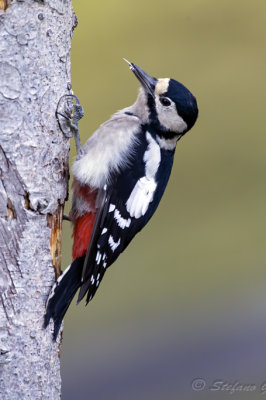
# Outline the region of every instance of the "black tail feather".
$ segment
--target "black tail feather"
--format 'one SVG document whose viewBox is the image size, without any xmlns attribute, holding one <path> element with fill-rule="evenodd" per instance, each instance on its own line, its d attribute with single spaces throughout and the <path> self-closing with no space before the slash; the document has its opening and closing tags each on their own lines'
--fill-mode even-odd
<svg viewBox="0 0 266 400">
<path fill-rule="evenodd" d="M 54 326 L 53 339 L 56 340 L 62 321 L 67 310 L 77 291 L 81 285 L 81 280 L 82 272 L 84 261 L 84 257 L 79 257 L 73 261 L 73 262 L 69 267 L 58 279 L 55 283 L 51 290 L 47 303 L 46 309 L 46 313 L 44 317 L 44 329 L 48 326 L 50 319 L 52 318 L 54 322 Z"/>
</svg>

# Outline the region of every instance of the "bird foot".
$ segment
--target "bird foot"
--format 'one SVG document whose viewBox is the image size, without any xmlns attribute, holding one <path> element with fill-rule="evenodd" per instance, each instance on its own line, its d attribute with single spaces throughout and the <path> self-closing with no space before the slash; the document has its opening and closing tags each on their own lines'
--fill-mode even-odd
<svg viewBox="0 0 266 400">
<path fill-rule="evenodd" d="M 64 213 L 63 214 L 63 220 L 66 220 L 71 222 L 72 220 L 70 216 Z"/>
<path fill-rule="evenodd" d="M 65 137 L 70 138 L 74 136 L 77 152 L 77 160 L 83 155 L 83 150 L 81 146 L 79 130 L 78 125 L 80 119 L 84 116 L 84 112 L 79 100 L 77 96 L 71 94 L 69 95 L 65 95 L 61 97 L 58 103 L 56 112 L 56 116 L 59 126 Z"/>
</svg>

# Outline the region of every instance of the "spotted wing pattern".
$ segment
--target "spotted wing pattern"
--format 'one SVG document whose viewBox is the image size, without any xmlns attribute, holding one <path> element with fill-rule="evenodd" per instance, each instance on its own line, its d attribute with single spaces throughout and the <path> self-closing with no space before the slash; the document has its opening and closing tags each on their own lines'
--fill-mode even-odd
<svg viewBox="0 0 266 400">
<path fill-rule="evenodd" d="M 79 294 L 78 301 L 82 299 L 87 292 L 87 303 L 92 299 L 104 275 L 107 268 L 116 260 L 120 253 L 124 250 L 135 235 L 146 223 L 150 217 L 149 213 L 146 206 L 140 207 L 143 210 L 136 215 L 128 211 L 127 202 L 127 198 L 120 197 L 113 187 L 105 192 L 103 205 L 98 210 L 92 235 L 83 270 L 83 278 L 84 282 L 81 287 Z M 135 200 L 140 202 L 143 201 L 143 195 L 141 191 L 139 200 L 137 196 Z M 144 204 L 147 201 L 144 197 Z"/>
</svg>

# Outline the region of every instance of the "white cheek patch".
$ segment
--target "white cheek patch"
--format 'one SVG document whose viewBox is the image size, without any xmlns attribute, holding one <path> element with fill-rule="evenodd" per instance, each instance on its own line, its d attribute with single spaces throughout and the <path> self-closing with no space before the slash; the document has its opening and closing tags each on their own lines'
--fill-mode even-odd
<svg viewBox="0 0 266 400">
<path fill-rule="evenodd" d="M 158 119 L 161 125 L 171 132 L 179 133 L 183 133 L 187 128 L 187 125 L 183 119 L 178 113 L 176 109 L 175 103 L 173 103 L 169 106 L 163 106 L 160 101 L 158 96 L 157 95 L 155 101 L 156 104 L 156 108 Z"/>
<path fill-rule="evenodd" d="M 145 163 L 145 176 L 141 177 L 137 182 L 126 204 L 127 211 L 129 212 L 130 216 L 135 218 L 139 218 L 144 215 L 147 211 L 150 203 L 152 202 L 157 185 L 155 178 L 157 172 L 160 164 L 161 158 L 160 148 L 158 144 L 152 137 L 148 131 L 146 137 L 148 144 L 148 146 L 143 159 Z"/>
</svg>

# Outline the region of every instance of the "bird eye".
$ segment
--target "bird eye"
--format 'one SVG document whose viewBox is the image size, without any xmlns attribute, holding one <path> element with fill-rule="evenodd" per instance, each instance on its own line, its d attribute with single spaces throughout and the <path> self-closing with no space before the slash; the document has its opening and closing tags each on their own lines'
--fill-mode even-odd
<svg viewBox="0 0 266 400">
<path fill-rule="evenodd" d="M 159 99 L 162 105 L 165 106 L 169 106 L 171 103 L 170 99 L 166 97 L 162 97 L 162 95 Z"/>
</svg>

